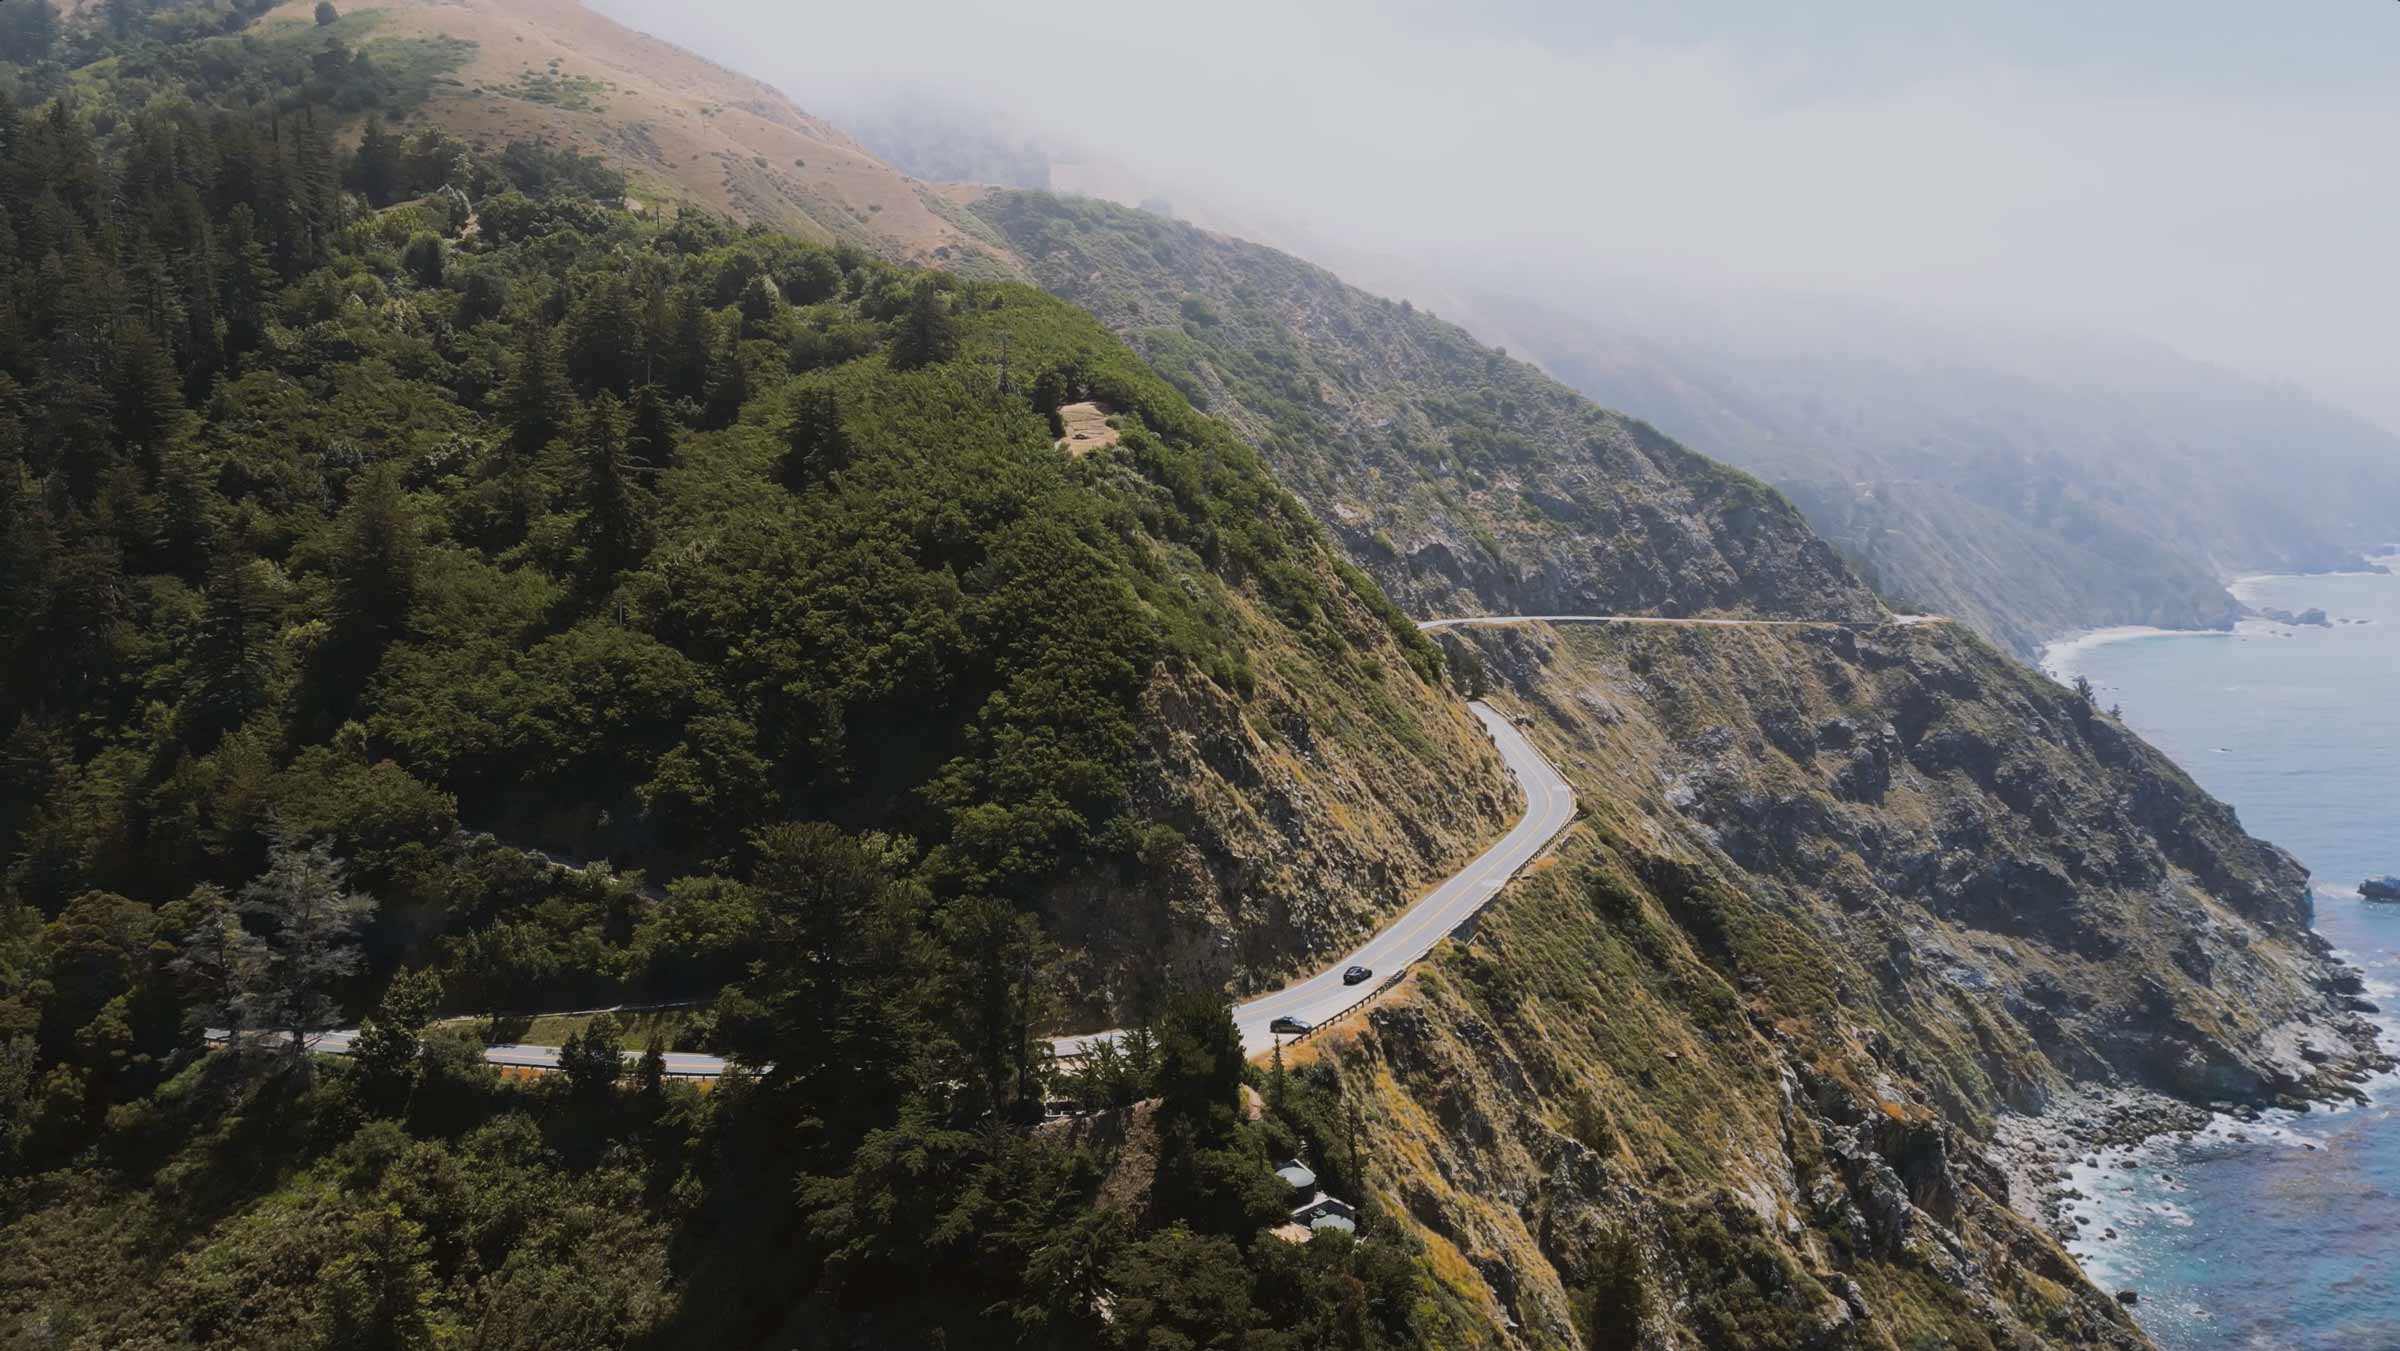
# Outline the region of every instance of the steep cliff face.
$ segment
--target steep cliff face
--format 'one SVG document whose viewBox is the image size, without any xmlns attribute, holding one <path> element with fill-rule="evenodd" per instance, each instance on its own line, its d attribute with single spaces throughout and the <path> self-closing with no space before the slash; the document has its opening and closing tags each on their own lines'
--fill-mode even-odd
<svg viewBox="0 0 2400 1351">
<path fill-rule="evenodd" d="M 1447 322 L 1349 287 L 1329 273 L 1278 252 L 1125 208 L 1028 192 L 998 192 L 974 207 L 1024 258 L 1040 285 L 1096 314 L 1198 405 L 1243 429 L 1276 471 L 1395 599 L 1419 615 L 1489 612 L 1724 613 L 1842 618 L 1873 618 L 1882 608 L 1783 497 L 1757 480 L 1686 450 L 1642 423 L 1602 409 Z"/>
<path fill-rule="evenodd" d="M 1374 614 L 1330 576 L 1326 579 L 1351 650 L 1287 642 L 1281 627 L 1245 600 L 1234 606 L 1257 680 L 1249 695 L 1236 697 L 1209 680 L 1161 673 L 1142 699 L 1142 768 L 1130 806 L 1146 830 L 1123 870 L 1081 875 L 1050 894 L 1045 918 L 1070 951 L 1077 1024 L 1118 1026 L 1142 996 L 1178 979 L 1199 978 L 1246 996 L 1315 970 L 1361 941 L 1389 916 L 1484 849 L 1521 807 L 1521 795 L 1457 699 L 1406 669 Z"/>
<path fill-rule="evenodd" d="M 1400 993 L 1318 1047 L 1363 1096 L 1380 1200 L 1422 1232 L 1437 1274 L 1489 1310 L 1511 1345 L 1559 1345 L 1599 1322 L 1646 1328 L 1648 1346 L 2141 1346 L 2146 1340 L 2049 1237 L 2021 1218 L 1988 1148 L 1997 1122 L 2083 1083 L 2135 1083 L 2192 1100 L 2259 1101 L 2338 1094 L 2377 1056 L 2369 1027 L 2344 1012 L 2341 971 L 2308 931 L 2304 873 L 2119 726 L 1952 626 L 1871 630 L 1522 628 L 1468 634 L 1503 701 L 1520 708 L 1591 810 L 1558 851 Z"/>
</svg>

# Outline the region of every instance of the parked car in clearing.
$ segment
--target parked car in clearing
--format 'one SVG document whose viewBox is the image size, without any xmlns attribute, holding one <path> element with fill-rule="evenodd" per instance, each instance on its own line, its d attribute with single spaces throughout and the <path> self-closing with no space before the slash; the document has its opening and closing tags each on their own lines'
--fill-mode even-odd
<svg viewBox="0 0 2400 1351">
<path fill-rule="evenodd" d="M 1360 965 L 1352 965 L 1345 970 L 1342 978 L 1345 985 L 1356 985 L 1370 979 L 1374 974 L 1371 968 Z"/>
<path fill-rule="evenodd" d="M 1313 1025 L 1307 1021 L 1294 1017 L 1285 1016 L 1274 1019 L 1270 1025 L 1270 1033 L 1282 1035 L 1303 1035 L 1313 1030 Z"/>
</svg>

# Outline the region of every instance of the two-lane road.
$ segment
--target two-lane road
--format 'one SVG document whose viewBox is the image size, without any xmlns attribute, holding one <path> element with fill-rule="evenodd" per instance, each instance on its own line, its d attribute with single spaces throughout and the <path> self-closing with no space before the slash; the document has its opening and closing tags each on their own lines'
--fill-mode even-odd
<svg viewBox="0 0 2400 1351">
<path fill-rule="evenodd" d="M 483 1059 L 496 1066 L 551 1071 L 559 1068 L 561 1047 L 505 1043 L 486 1046 Z M 669 1077 L 712 1078 L 722 1075 L 728 1064 L 722 1057 L 697 1053 L 666 1052 L 663 1057 Z M 339 1029 L 309 1034 L 306 1045 L 311 1052 L 338 1055 L 350 1054 L 359 1029 Z M 251 1044 L 277 1046 L 288 1044 L 287 1034 L 256 1030 L 248 1035 Z M 227 1034 L 221 1029 L 210 1028 L 204 1033 L 209 1041 L 221 1043 Z M 638 1062 L 641 1052 L 625 1052 L 628 1062 Z"/>
<path fill-rule="evenodd" d="M 1575 816 L 1576 802 L 1569 784 L 1507 718 L 1480 701 L 1470 704 L 1526 796 L 1526 812 L 1506 835 L 1458 873 L 1439 884 L 1361 946 L 1299 983 L 1236 1005 L 1233 1016 L 1246 1050 L 1254 1054 L 1267 1050 L 1275 1039 L 1268 1029 L 1275 1018 L 1294 1017 L 1315 1025 L 1335 1016 L 1428 954 L 1442 938 L 1475 914 Z M 1054 1053 L 1076 1055 L 1097 1041 L 1121 1035 L 1114 1031 L 1053 1039 Z M 1368 967 L 1374 976 L 1357 986 L 1343 984 L 1342 973 L 1352 965 Z"/>
</svg>

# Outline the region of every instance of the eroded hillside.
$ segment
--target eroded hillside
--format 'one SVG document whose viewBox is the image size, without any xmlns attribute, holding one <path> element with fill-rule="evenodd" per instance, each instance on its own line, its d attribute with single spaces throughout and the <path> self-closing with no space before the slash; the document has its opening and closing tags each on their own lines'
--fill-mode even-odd
<svg viewBox="0 0 2400 1351">
<path fill-rule="evenodd" d="M 2019 1213 L 1987 1145 L 2001 1113 L 2035 1111 L 2078 1082 L 2133 1082 L 2191 1101 L 2257 1102 L 2347 1091 L 2347 1078 L 2377 1058 L 2369 1026 L 2345 1012 L 2341 971 L 2309 931 L 2304 873 L 2118 724 L 1954 627 L 1873 630 L 1514 628 L 1472 632 L 1485 667 L 1592 809 L 1558 853 L 1391 1001 L 1318 1050 L 1376 1104 L 1368 1116 L 1380 1199 L 1421 1230 L 1445 1279 L 1488 1306 L 1512 1345 L 1566 1344 L 1596 1317 L 1637 1318 L 1660 1346 L 1891 1347 L 2145 1346 L 2129 1318 Z"/>
<path fill-rule="evenodd" d="M 1125 208 L 1028 192 L 996 192 L 974 205 L 1026 259 L 1039 283 L 1099 316 L 1200 406 L 1243 429 L 1282 478 L 1393 596 L 1421 616 L 1464 613 L 1724 613 L 1870 619 L 1882 608 L 1782 497 L 1755 479 L 1682 448 L 1643 424 L 1599 408 L 1525 364 L 1414 308 L 1373 297 L 1285 254 Z"/>
</svg>

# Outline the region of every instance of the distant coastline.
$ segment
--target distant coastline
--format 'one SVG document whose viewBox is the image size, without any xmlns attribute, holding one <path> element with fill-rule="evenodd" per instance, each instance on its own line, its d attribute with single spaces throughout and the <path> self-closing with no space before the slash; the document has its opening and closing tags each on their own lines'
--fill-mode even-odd
<svg viewBox="0 0 2400 1351">
<path fill-rule="evenodd" d="M 2222 629 L 2179 629 L 2142 625 L 2126 625 L 2080 630 L 2065 634 L 2042 645 L 2036 667 L 2054 680 L 2069 683 L 2078 672 L 2077 661 L 2092 650 L 2115 643 L 2150 638 L 2173 637 L 2237 637 L 2245 626 L 2266 625 L 2273 621 L 2246 618 L 2233 627 Z M 2290 579 L 2336 576 L 2388 575 L 2400 568 L 2400 552 L 2361 555 L 2362 567 L 2313 573 L 2269 573 L 2240 576 L 2225 582 L 2226 591 L 2247 609 L 2254 605 L 2254 591 L 2259 584 Z"/>
<path fill-rule="evenodd" d="M 2077 631 L 2044 644 L 2038 660 L 2038 668 L 2045 674 L 2063 683 L 2070 681 L 2078 671 L 2074 662 L 2088 652 L 2110 644 L 2148 638 L 2233 637 L 2237 629 L 2175 629 L 2138 625 L 2127 625 Z"/>
</svg>

